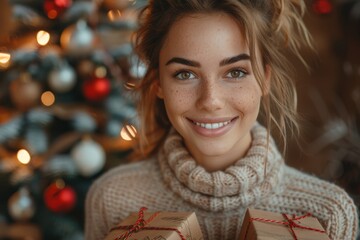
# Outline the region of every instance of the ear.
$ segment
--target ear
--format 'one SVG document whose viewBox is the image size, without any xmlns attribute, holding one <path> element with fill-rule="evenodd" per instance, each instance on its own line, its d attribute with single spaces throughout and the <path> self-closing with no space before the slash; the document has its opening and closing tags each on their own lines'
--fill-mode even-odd
<svg viewBox="0 0 360 240">
<path fill-rule="evenodd" d="M 157 80 L 154 82 L 154 86 L 156 93 L 157 97 L 161 99 L 165 98 L 164 97 L 163 90 L 162 88 L 159 80 Z"/>
<path fill-rule="evenodd" d="M 264 96 L 268 95 L 270 91 L 271 81 L 271 75 L 272 71 L 271 67 L 267 64 L 266 63 L 265 69 L 264 90 L 263 92 Z"/>
</svg>

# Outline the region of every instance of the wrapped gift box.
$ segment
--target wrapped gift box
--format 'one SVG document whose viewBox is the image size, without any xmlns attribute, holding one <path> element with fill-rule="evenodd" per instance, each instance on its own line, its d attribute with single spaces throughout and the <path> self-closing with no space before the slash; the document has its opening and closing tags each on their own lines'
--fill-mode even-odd
<svg viewBox="0 0 360 240">
<path fill-rule="evenodd" d="M 128 240 L 134 239 L 141 240 L 156 240 L 160 239 L 175 240 L 202 240 L 203 238 L 198 221 L 194 212 L 143 212 L 143 219 L 148 222 L 141 228 L 137 231 L 133 232 L 127 239 Z M 129 229 L 139 220 L 139 213 L 133 213 L 119 224 L 119 225 L 113 228 L 105 239 L 106 240 L 119 240 L 123 238 L 124 234 L 129 233 Z"/>
<path fill-rule="evenodd" d="M 330 239 L 325 232 L 322 226 L 316 218 L 308 215 L 302 216 L 283 215 L 283 214 L 253 209 L 247 209 L 244 219 L 239 240 L 268 240 L 272 239 L 291 240 L 297 239 L 300 240 L 330 240 Z M 296 225 L 292 227 L 290 225 L 292 221 Z"/>
</svg>

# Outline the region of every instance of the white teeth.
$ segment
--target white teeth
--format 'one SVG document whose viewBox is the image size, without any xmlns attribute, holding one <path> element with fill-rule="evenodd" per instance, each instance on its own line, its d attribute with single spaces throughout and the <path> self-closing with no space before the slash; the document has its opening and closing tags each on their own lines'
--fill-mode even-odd
<svg viewBox="0 0 360 240">
<path fill-rule="evenodd" d="M 204 123 L 194 122 L 196 125 L 206 129 L 217 129 L 222 127 L 230 123 L 230 121 L 225 121 L 227 122 L 211 123 Z"/>
</svg>

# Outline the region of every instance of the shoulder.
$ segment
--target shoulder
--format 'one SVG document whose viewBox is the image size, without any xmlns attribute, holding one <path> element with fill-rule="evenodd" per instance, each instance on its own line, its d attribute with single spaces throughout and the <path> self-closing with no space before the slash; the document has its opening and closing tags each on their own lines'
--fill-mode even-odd
<svg viewBox="0 0 360 240">
<path fill-rule="evenodd" d="M 139 202 L 145 198 L 140 194 L 145 194 L 152 189 L 156 189 L 160 182 L 161 177 L 159 173 L 159 168 L 156 159 L 150 159 L 143 161 L 121 165 L 110 170 L 97 179 L 91 186 L 86 196 L 85 209 L 85 235 L 86 239 L 103 239 L 109 229 L 119 222 L 129 214 L 129 212 L 135 212 L 143 202 Z"/>
<path fill-rule="evenodd" d="M 117 199 L 126 194 L 130 196 L 132 190 L 136 191 L 140 188 L 142 188 L 146 185 L 152 184 L 155 178 L 160 178 L 159 169 L 156 159 L 149 159 L 133 163 L 130 163 L 118 166 L 108 171 L 96 180 L 94 182 L 91 186 L 88 192 L 87 196 L 87 200 L 91 201 L 93 199 L 100 198 L 104 201 L 111 202 L 111 199 Z"/>
<path fill-rule="evenodd" d="M 144 160 L 136 162 L 120 165 L 109 170 L 101 176 L 96 180 L 95 180 L 90 189 L 90 191 L 99 187 L 103 188 L 104 186 L 111 185 L 116 181 L 120 180 L 123 181 L 128 181 L 129 178 L 136 178 L 141 179 L 146 176 L 152 175 L 154 171 L 158 171 L 158 167 L 157 162 L 155 158 Z"/>
<path fill-rule="evenodd" d="M 311 212 L 313 214 L 322 222 L 330 236 L 334 239 L 355 239 L 358 229 L 358 213 L 355 205 L 352 199 L 343 189 L 336 185 L 312 175 L 308 174 L 287 166 L 285 169 L 285 189 L 284 194 L 288 197 L 290 201 L 295 202 L 305 211 Z"/>
</svg>

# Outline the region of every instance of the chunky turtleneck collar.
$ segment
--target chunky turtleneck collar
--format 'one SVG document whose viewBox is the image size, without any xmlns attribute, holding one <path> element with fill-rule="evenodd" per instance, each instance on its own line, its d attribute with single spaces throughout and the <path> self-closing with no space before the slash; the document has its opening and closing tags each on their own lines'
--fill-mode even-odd
<svg viewBox="0 0 360 240">
<path fill-rule="evenodd" d="M 269 194 L 280 190 L 284 167 L 284 161 L 273 140 L 270 138 L 268 149 L 267 148 L 267 132 L 264 127 L 256 123 L 251 131 L 252 135 L 252 143 L 250 148 L 245 156 L 223 171 L 208 172 L 194 160 L 184 145 L 182 137 L 173 129 L 167 137 L 162 148 L 160 149 L 158 157 L 164 180 L 174 192 L 181 196 L 185 200 L 203 209 L 210 211 L 221 211 L 234 209 L 241 206 L 245 207 L 256 204 L 266 199 Z M 265 173 L 265 161 L 266 163 L 266 176 Z"/>
</svg>

